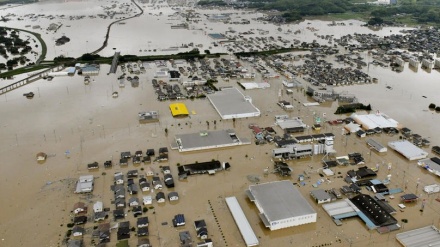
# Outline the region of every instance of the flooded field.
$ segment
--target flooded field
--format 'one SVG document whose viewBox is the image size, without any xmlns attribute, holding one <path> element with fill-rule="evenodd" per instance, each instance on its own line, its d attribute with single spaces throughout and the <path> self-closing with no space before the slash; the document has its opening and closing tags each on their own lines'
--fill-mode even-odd
<svg viewBox="0 0 440 247">
<path fill-rule="evenodd" d="M 172 117 L 169 110 L 170 101 L 158 102 L 151 81 L 157 68 L 152 62 L 143 74 L 139 74 L 139 86 L 133 87 L 128 83 L 121 89 L 117 79 L 122 73 L 120 66 L 116 74 L 108 74 L 109 65 L 101 65 L 99 76 L 92 76 L 90 84 L 85 86 L 83 76 L 55 77 L 52 81 L 41 80 L 0 96 L 0 140 L 0 184 L 4 201 L 0 217 L 0 246 L 60 246 L 70 221 L 73 204 L 79 201 L 87 202 L 90 212 L 93 203 L 99 200 L 112 209 L 113 194 L 110 190 L 115 172 L 152 167 L 160 174 L 160 166 L 170 165 L 177 187 L 163 190 L 179 192 L 180 200 L 176 203 L 153 204 L 154 208 L 143 214 L 150 219 L 149 238 L 153 246 L 179 246 L 178 232 L 186 228 L 196 240 L 192 221 L 205 218 L 214 246 L 243 246 L 244 242 L 224 201 L 224 197 L 236 196 L 260 242 L 260 246 L 289 246 L 293 244 L 304 246 L 400 246 L 395 239 L 396 233 L 432 224 L 439 227 L 440 219 L 437 195 L 428 195 L 421 191 L 424 185 L 438 183 L 438 179 L 390 150 L 385 155 L 372 152 L 361 139 L 355 136 L 340 136 L 342 126 L 324 125 L 320 133 L 331 132 L 335 134 L 335 148 L 339 156 L 358 151 L 364 156 L 368 167 L 380 164 L 378 179 L 384 180 L 389 173 L 392 177 L 389 188 L 406 188 L 405 192 L 418 194 L 422 200 L 393 215 L 402 225 L 401 230 L 382 235 L 368 229 L 362 221 L 356 218 L 344 220 L 342 226 L 336 226 L 320 206 L 313 202 L 309 195 L 312 185 L 318 181 L 323 155 L 288 162 L 294 170 L 292 177 L 281 177 L 271 173 L 264 175 L 264 168 L 273 166 L 270 155 L 275 144 L 250 145 L 204 152 L 179 153 L 175 150 L 170 151 L 168 162 L 136 165 L 130 164 L 126 169 L 117 165 L 110 169 L 104 169 L 102 165 L 107 159 L 119 164 L 120 151 L 145 151 L 149 148 L 169 147 L 175 135 L 207 130 L 235 128 L 237 135 L 254 140 L 248 125 L 253 122 L 263 126 L 274 126 L 274 116 L 282 114 L 301 117 L 308 125 L 313 124 L 313 116 L 325 113 L 328 120 L 342 117 L 334 114 L 338 102 L 326 102 L 320 106 L 305 107 L 301 103 L 312 102 L 301 89 L 293 90 L 293 94 L 279 96 L 283 78 L 266 79 L 272 86 L 268 89 L 243 91 L 261 111 L 261 117 L 222 121 L 207 99 L 183 100 L 191 114 L 189 118 L 177 119 Z M 336 91 L 354 93 L 361 101 L 386 114 L 438 145 L 440 141 L 438 123 L 440 114 L 427 110 L 430 103 L 439 104 L 439 71 L 412 70 L 406 66 L 402 72 L 396 73 L 387 68 L 370 65 L 362 70 L 379 79 L 378 83 L 336 87 Z M 171 7 L 143 4 L 146 13 L 112 29 L 108 47 L 99 55 L 112 56 L 115 50 L 127 54 L 148 54 L 174 52 L 158 50 L 192 42 L 203 45 L 201 50 L 212 45 L 213 41 L 204 33 L 229 31 L 229 25 L 201 21 L 189 30 L 170 30 L 170 23 L 178 23 L 182 20 L 168 20 L 167 15 L 175 13 Z M 244 192 L 253 181 L 249 177 L 258 177 L 260 182 L 288 179 L 296 183 L 298 175 L 306 171 L 311 174 L 305 185 L 298 188 L 319 215 L 317 223 L 272 232 L 266 229 L 259 218 L 257 209 L 246 197 Z M 48 43 L 64 33 L 72 41 L 63 46 L 49 46 L 49 58 L 63 54 L 76 57 L 102 45 L 107 25 L 113 20 L 87 17 L 101 12 L 104 6 L 113 6 L 112 1 L 92 1 L 70 2 L 48 1 L 0 11 L 2 16 L 12 12 L 18 16 L 44 11 L 47 15 L 75 15 L 80 10 L 86 17 L 78 20 L 62 20 L 63 24 L 57 32 L 42 33 Z M 329 26 L 330 22 L 312 20 L 281 27 L 257 22 L 251 19 L 261 14 L 231 10 L 223 11 L 236 13 L 237 18 L 250 19 L 252 24 L 232 26 L 239 32 L 261 29 L 268 30 L 270 35 L 311 42 L 315 39 L 316 28 L 323 35 L 327 34 L 336 36 L 354 32 L 373 32 L 356 21 L 346 21 L 344 26 Z M 232 170 L 220 172 L 213 176 L 201 175 L 177 181 L 177 164 L 209 161 L 213 159 L 231 162 Z M 73 193 L 77 177 L 91 173 L 96 177 L 94 195 L 88 196 Z M 355 166 L 335 167 L 336 176 L 328 178 L 319 188 L 325 189 L 338 188 L 345 184 L 341 176 Z M 27 25 L 40 25 L 43 30 L 52 22 L 62 22 L 58 17 L 53 19 L 19 20 L 11 17 L 8 25 L 23 28 Z M 160 117 L 159 123 L 139 124 L 138 111 L 158 110 Z M 178 213 L 186 214 L 187 227 L 172 228 L 171 219 Z M 85 246 L 91 246 L 91 233 L 96 223 L 87 222 L 84 238 Z M 287 113 L 275 103 L 282 99 L 292 102 L 295 110 Z M 381 134 L 373 137 L 384 144 L 400 137 Z M 34 158 L 38 152 L 46 152 L 49 157 L 45 163 L 39 165 Z M 397 32 L 399 28 L 385 28 L 374 33 L 381 35 Z M 101 165 L 98 171 L 88 171 L 86 165 L 95 161 Z M 236 80 L 220 81 L 215 86 L 237 86 Z M 131 5 L 120 17 L 134 14 L 137 10 Z M 133 231 L 129 240 L 130 246 L 137 245 L 137 237 Z M 116 230 L 111 233 L 110 246 L 115 246 L 116 242 Z M 127 219 L 134 226 L 136 221 L 131 212 L 127 212 Z M 389 202 L 395 209 L 400 202 L 397 196 Z M 34 99 L 26 99 L 23 94 L 31 91 L 35 93 Z M 216 13 L 220 10 L 196 10 L 205 14 Z M 227 51 L 225 47 L 217 46 L 211 52 Z M 423 212 L 419 212 L 423 198 L 427 201 Z M 241 62 L 247 69 L 252 70 L 250 62 Z M 259 73 L 254 81 L 264 80 Z M 286 30 L 302 31 L 295 35 Z M 111 215 L 106 222 L 115 223 Z M 392 170 L 387 169 L 387 163 L 392 163 Z M 0 86 L 14 80 L 1 81 Z M 317 133 L 308 128 L 305 133 Z M 116 90 L 118 98 L 111 97 Z M 371 61 L 367 53 L 364 60 Z M 120 1 L 121 6 L 129 1 Z"/>
</svg>

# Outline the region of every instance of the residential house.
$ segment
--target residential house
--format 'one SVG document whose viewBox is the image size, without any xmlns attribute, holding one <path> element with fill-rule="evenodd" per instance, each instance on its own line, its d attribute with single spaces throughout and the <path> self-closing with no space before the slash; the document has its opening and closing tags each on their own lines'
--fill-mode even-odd
<svg viewBox="0 0 440 247">
<path fill-rule="evenodd" d="M 137 227 L 139 228 L 148 227 L 149 223 L 149 221 L 148 217 L 139 217 L 141 218 L 137 218 Z"/>
<path fill-rule="evenodd" d="M 106 216 L 107 216 L 107 212 L 101 211 L 102 212 L 98 212 L 94 213 L 94 221 L 97 222 L 105 220 Z"/>
<path fill-rule="evenodd" d="M 145 168 L 145 173 L 147 177 L 151 177 L 154 176 L 154 171 L 152 167 L 148 166 Z"/>
<path fill-rule="evenodd" d="M 179 197 L 177 192 L 170 192 L 168 195 L 169 202 L 170 201 L 175 201 L 179 200 Z"/>
<path fill-rule="evenodd" d="M 88 170 L 92 170 L 100 168 L 99 167 L 99 166 L 98 162 L 94 162 L 87 165 Z"/>
<path fill-rule="evenodd" d="M 132 184 L 128 186 L 128 192 L 133 195 L 139 194 L 138 193 L 138 186 L 136 184 Z"/>
<path fill-rule="evenodd" d="M 99 201 L 97 201 L 93 206 L 93 210 L 95 213 L 102 212 L 103 210 L 103 202 Z"/>
<path fill-rule="evenodd" d="M 154 189 L 158 190 L 161 189 L 162 189 L 163 185 L 162 187 L 162 183 L 159 177 L 155 176 L 153 176 L 152 181 L 152 182 Z"/>
<path fill-rule="evenodd" d="M 147 149 L 146 154 L 148 156 L 154 156 L 155 154 L 155 153 L 154 149 Z"/>
<path fill-rule="evenodd" d="M 134 184 L 134 179 L 132 178 L 128 178 L 127 181 L 127 187 L 132 186 L 130 185 Z"/>
<path fill-rule="evenodd" d="M 114 203 L 116 208 L 118 209 L 125 208 L 126 206 L 125 198 L 116 198 Z"/>
<path fill-rule="evenodd" d="M 125 217 L 125 213 L 123 209 L 117 209 L 113 211 L 113 215 L 115 220 L 122 219 L 126 218 Z"/>
<path fill-rule="evenodd" d="M 207 238 L 206 240 L 205 238 L 203 242 L 201 242 L 197 243 L 197 247 L 213 247 L 213 243 L 212 240 Z"/>
<path fill-rule="evenodd" d="M 73 223 L 76 225 L 81 225 L 86 223 L 87 221 L 87 216 L 75 216 L 73 220 Z"/>
<path fill-rule="evenodd" d="M 182 231 L 184 232 L 179 232 L 179 237 L 181 245 L 179 246 L 184 247 L 189 247 L 193 246 L 193 242 L 191 237 L 189 231 Z"/>
<path fill-rule="evenodd" d="M 156 195 L 156 201 L 159 203 L 164 203 L 165 201 L 165 196 L 164 192 L 158 192 Z"/>
<path fill-rule="evenodd" d="M 74 204 L 73 208 L 73 212 L 74 214 L 87 213 L 87 205 L 86 207 L 85 203 L 81 202 L 78 202 Z"/>
<path fill-rule="evenodd" d="M 142 161 L 142 157 L 135 156 L 134 158 L 133 156 L 133 164 L 140 164 Z"/>
<path fill-rule="evenodd" d="M 111 168 L 112 166 L 112 161 L 110 160 L 106 161 L 104 163 L 104 168 Z"/>
<path fill-rule="evenodd" d="M 83 240 L 81 239 L 70 239 L 69 241 L 68 239 L 67 246 L 68 247 L 83 247 Z"/>
<path fill-rule="evenodd" d="M 179 214 L 175 215 L 175 216 L 172 221 L 173 222 L 173 226 L 175 227 L 184 226 L 185 224 L 185 218 L 183 214 Z"/>
<path fill-rule="evenodd" d="M 74 237 L 78 237 L 83 235 L 84 233 L 84 228 L 79 226 L 74 226 L 72 229 L 72 234 Z"/>
<path fill-rule="evenodd" d="M 114 194 L 115 194 L 115 199 L 119 198 L 124 199 L 125 197 L 125 189 L 123 188 L 118 188 L 118 190 L 116 190 Z"/>
<path fill-rule="evenodd" d="M 142 158 L 142 162 L 146 164 L 149 163 L 151 163 L 151 157 L 149 156 L 145 156 Z"/>
<path fill-rule="evenodd" d="M 203 220 L 198 220 L 194 222 L 194 226 L 197 233 L 197 237 L 199 237 L 201 239 L 206 239 L 208 236 L 208 232 L 206 226 L 206 222 Z"/>
<path fill-rule="evenodd" d="M 124 182 L 124 177 L 122 173 L 121 172 L 117 172 L 116 174 L 115 172 L 114 179 L 114 183 L 117 184 L 123 184 Z"/>
<path fill-rule="evenodd" d="M 138 241 L 137 247 L 152 247 L 152 245 L 150 243 L 149 239 L 145 238 L 139 238 Z"/>
<path fill-rule="evenodd" d="M 139 204 L 139 199 L 136 197 L 131 197 L 129 200 L 129 206 L 131 207 L 138 206 Z"/>
<path fill-rule="evenodd" d="M 75 193 L 89 193 L 93 191 L 94 181 L 94 176 L 92 175 L 83 175 L 85 176 L 80 176 L 76 186 Z"/>
<path fill-rule="evenodd" d="M 130 159 L 132 156 L 130 151 L 124 151 L 126 152 L 121 152 L 121 159 Z"/>
<path fill-rule="evenodd" d="M 143 192 L 149 192 L 150 190 L 150 185 L 147 179 L 145 178 L 140 178 L 139 181 L 140 188 L 142 191 Z"/>
<path fill-rule="evenodd" d="M 163 147 L 159 148 L 159 154 L 168 154 L 168 148 L 166 147 Z"/>
<path fill-rule="evenodd" d="M 138 170 L 129 170 L 127 173 L 127 178 L 134 178 L 138 177 Z"/>
<path fill-rule="evenodd" d="M 176 185 L 174 185 L 174 181 L 172 175 L 170 174 L 165 174 L 164 177 L 164 182 L 167 188 L 172 188 Z"/>
<path fill-rule="evenodd" d="M 110 242 L 110 224 L 108 223 L 101 223 L 103 224 L 99 224 L 97 230 L 98 230 L 99 242 L 100 243 L 105 243 Z"/>
<path fill-rule="evenodd" d="M 124 221 L 126 222 L 120 222 L 118 228 L 117 235 L 117 239 L 120 240 L 126 239 L 130 238 L 130 222 L 128 221 Z"/>
<path fill-rule="evenodd" d="M 151 205 L 152 203 L 152 196 L 143 196 L 143 204 L 146 205 Z"/>
<path fill-rule="evenodd" d="M 132 209 L 133 214 L 135 218 L 138 216 L 142 215 L 143 211 L 142 213 L 142 208 L 139 204 L 138 206 L 134 206 Z"/>
<path fill-rule="evenodd" d="M 171 172 L 170 166 L 162 166 L 162 170 L 163 174 L 170 174 Z"/>
<path fill-rule="evenodd" d="M 142 157 L 143 155 L 142 151 L 140 150 L 139 150 L 135 152 L 135 157 Z"/>
<path fill-rule="evenodd" d="M 149 234 L 148 227 L 144 227 L 142 228 L 138 228 L 137 232 L 137 236 L 139 237 L 148 236 Z"/>
<path fill-rule="evenodd" d="M 121 158 L 119 163 L 121 167 L 122 166 L 128 166 L 128 159 L 126 158 Z"/>
</svg>

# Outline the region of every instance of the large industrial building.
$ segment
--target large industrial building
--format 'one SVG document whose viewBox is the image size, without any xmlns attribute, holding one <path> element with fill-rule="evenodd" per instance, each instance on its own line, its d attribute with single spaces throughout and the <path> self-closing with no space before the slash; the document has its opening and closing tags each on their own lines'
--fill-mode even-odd
<svg viewBox="0 0 440 247">
<path fill-rule="evenodd" d="M 171 144 L 172 149 L 178 149 L 179 152 L 196 151 L 210 149 L 220 148 L 250 144 L 250 141 L 246 138 L 241 138 L 237 137 L 233 129 L 227 129 L 229 130 L 206 131 L 202 131 L 197 133 L 179 134 L 175 136 L 175 143 Z"/>
<path fill-rule="evenodd" d="M 399 126 L 398 122 L 386 115 L 382 113 L 379 112 L 375 114 L 369 114 L 363 115 L 357 114 L 355 113 L 351 115 L 351 118 L 365 130 L 377 128 L 378 127 L 382 129 L 383 128 L 396 128 Z"/>
<path fill-rule="evenodd" d="M 317 218 L 317 213 L 290 181 L 274 181 L 276 182 L 262 183 L 263 184 L 250 185 L 246 193 L 250 200 L 255 203 L 260 213 L 259 215 L 265 226 L 271 230 L 276 230 L 316 222 Z"/>
<path fill-rule="evenodd" d="M 396 234 L 396 238 L 398 242 L 402 244 L 402 246 L 407 247 L 415 247 L 436 246 L 440 246 L 440 233 L 439 229 L 432 225 Z"/>
<path fill-rule="evenodd" d="M 413 160 L 417 160 L 425 158 L 428 156 L 428 153 L 421 149 L 416 146 L 410 142 L 406 140 L 400 140 L 396 141 L 388 142 L 388 146 L 405 157 L 409 160 L 411 161 Z"/>
<path fill-rule="evenodd" d="M 238 89 L 234 88 L 229 88 L 218 91 L 214 94 L 208 95 L 209 100 L 216 110 L 222 119 L 234 119 L 240 118 L 255 117 L 260 116 L 261 113 L 259 109 L 255 107 L 252 103 L 252 99 L 248 96 L 244 96 Z"/>
</svg>

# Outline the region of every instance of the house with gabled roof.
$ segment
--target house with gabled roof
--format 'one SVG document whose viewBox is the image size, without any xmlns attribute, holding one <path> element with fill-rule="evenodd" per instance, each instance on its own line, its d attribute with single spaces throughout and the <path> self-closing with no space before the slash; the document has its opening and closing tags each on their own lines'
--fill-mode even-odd
<svg viewBox="0 0 440 247">
<path fill-rule="evenodd" d="M 73 223 L 76 225 L 81 225 L 86 223 L 87 221 L 87 216 L 75 216 L 73 220 Z"/>
<path fill-rule="evenodd" d="M 170 201 L 175 201 L 179 200 L 179 197 L 177 192 L 170 192 L 168 195 L 169 202 Z"/>
<path fill-rule="evenodd" d="M 140 164 L 142 160 L 142 157 L 135 156 L 134 158 L 133 156 L 133 164 Z"/>
<path fill-rule="evenodd" d="M 128 190 L 129 194 L 135 195 L 138 194 L 138 187 L 137 185 L 133 183 L 132 185 L 131 183 L 128 187 Z"/>
<path fill-rule="evenodd" d="M 139 181 L 140 188 L 142 192 L 149 192 L 150 190 L 150 184 L 146 178 L 140 178 Z"/>
<path fill-rule="evenodd" d="M 131 197 L 128 202 L 130 207 L 138 206 L 139 204 L 139 199 L 136 197 Z"/>
<path fill-rule="evenodd" d="M 170 166 L 162 166 L 161 171 L 162 169 L 163 174 L 170 174 L 171 172 Z"/>
<path fill-rule="evenodd" d="M 103 202 L 101 201 L 97 201 L 93 206 L 93 210 L 95 213 L 102 212 L 103 210 Z"/>
<path fill-rule="evenodd" d="M 120 188 L 116 191 L 115 192 L 115 199 L 121 198 L 122 199 L 126 198 L 125 197 L 125 190 L 124 188 Z"/>
<path fill-rule="evenodd" d="M 77 237 L 82 236 L 84 233 L 84 228 L 80 226 L 74 226 L 72 229 L 72 236 Z"/>
<path fill-rule="evenodd" d="M 119 162 L 120 166 L 128 166 L 128 159 L 124 158 L 121 158 Z"/>
<path fill-rule="evenodd" d="M 126 222 L 120 222 L 118 226 L 117 237 L 118 240 L 121 240 L 130 238 L 130 222 L 128 221 L 124 221 Z"/>
<path fill-rule="evenodd" d="M 138 228 L 137 232 L 137 236 L 141 237 L 146 236 L 150 235 L 149 234 L 149 232 L 148 227 L 144 227 L 142 228 Z"/>
<path fill-rule="evenodd" d="M 152 182 L 154 189 L 158 190 L 161 189 L 162 189 L 163 186 L 161 181 L 159 177 L 155 176 L 154 177 L 153 175 Z"/>
<path fill-rule="evenodd" d="M 110 224 L 108 223 L 101 223 L 103 224 L 99 224 L 97 229 L 99 233 L 99 242 L 101 243 L 105 243 L 110 242 Z"/>
<path fill-rule="evenodd" d="M 152 196 L 143 196 L 143 204 L 146 205 L 151 205 L 152 203 Z"/>
<path fill-rule="evenodd" d="M 115 220 L 122 219 L 126 218 L 125 217 L 125 213 L 123 209 L 117 209 L 113 211 L 113 215 Z"/>
<path fill-rule="evenodd" d="M 174 180 L 171 174 L 165 174 L 164 177 L 164 181 L 167 188 L 172 188 L 176 185 L 174 185 Z"/>
<path fill-rule="evenodd" d="M 194 226 L 197 233 L 197 237 L 201 238 L 199 239 L 204 239 L 208 238 L 208 232 L 206 226 L 206 222 L 202 219 L 203 220 L 198 220 L 194 222 Z"/>
<path fill-rule="evenodd" d="M 138 243 L 137 247 L 152 247 L 148 238 L 140 238 L 138 239 Z"/>
<path fill-rule="evenodd" d="M 141 215 L 142 215 L 143 211 L 142 210 L 142 206 L 138 205 L 139 206 L 134 206 L 132 209 L 133 214 L 135 218 Z"/>
<path fill-rule="evenodd" d="M 164 203 L 165 201 L 165 196 L 164 192 L 158 192 L 156 195 L 156 201 L 159 203 Z"/>
<path fill-rule="evenodd" d="M 83 240 L 81 239 L 70 239 L 67 243 L 67 247 L 83 247 Z"/>
<path fill-rule="evenodd" d="M 189 231 L 181 231 L 183 232 L 179 232 L 180 246 L 183 247 L 189 247 L 193 245 L 193 242 L 191 237 Z"/>
<path fill-rule="evenodd" d="M 94 221 L 97 222 L 105 220 L 106 216 L 107 216 L 107 212 L 101 211 L 102 212 L 98 212 L 94 213 Z"/>
<path fill-rule="evenodd" d="M 127 178 L 134 178 L 138 177 L 138 170 L 131 170 L 127 172 Z"/>
<path fill-rule="evenodd" d="M 114 179 L 114 183 L 117 184 L 123 184 L 124 182 L 124 176 L 121 172 L 117 172 L 116 174 L 115 172 Z"/>
<path fill-rule="evenodd" d="M 149 221 L 148 217 L 139 217 L 141 218 L 137 218 L 137 227 L 139 228 L 148 227 L 149 223 Z"/>
<path fill-rule="evenodd" d="M 114 203 L 116 208 L 118 209 L 121 208 L 125 208 L 126 206 L 125 198 L 116 198 Z"/>
<path fill-rule="evenodd" d="M 155 175 L 153 168 L 151 166 L 147 166 L 145 169 L 145 173 L 147 177 L 151 177 Z"/>
<path fill-rule="evenodd" d="M 74 214 L 87 213 L 87 205 L 86 207 L 85 203 L 81 202 L 78 202 L 74 204 L 73 208 L 73 212 Z"/>
</svg>

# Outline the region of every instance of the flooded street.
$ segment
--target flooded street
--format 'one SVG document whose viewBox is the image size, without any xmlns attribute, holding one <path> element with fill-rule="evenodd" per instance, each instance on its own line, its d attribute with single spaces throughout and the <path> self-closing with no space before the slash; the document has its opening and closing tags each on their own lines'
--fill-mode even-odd
<svg viewBox="0 0 440 247">
<path fill-rule="evenodd" d="M 114 196 L 110 190 L 115 172 L 153 167 L 159 175 L 161 166 L 169 164 L 177 186 L 164 192 L 177 191 L 181 197 L 177 203 L 153 204 L 154 208 L 143 215 L 150 218 L 149 238 L 153 246 L 178 246 L 178 231 L 189 230 L 195 241 L 194 220 L 206 219 L 210 237 L 216 246 L 243 246 L 243 240 L 225 203 L 224 197 L 236 196 L 260 242 L 260 246 L 290 246 L 294 244 L 302 246 L 400 246 L 395 237 L 396 233 L 432 224 L 438 226 L 440 222 L 437 195 L 428 195 L 421 191 L 423 186 L 439 182 L 437 178 L 391 150 L 384 154 L 375 153 L 365 145 L 365 141 L 355 136 L 340 136 L 342 126 L 324 125 L 321 132 L 306 129 L 305 134 L 331 132 L 335 134 L 335 148 L 339 156 L 354 152 L 362 153 L 369 168 L 379 164 L 378 179 L 384 179 L 391 173 L 390 188 L 406 188 L 405 192 L 416 194 L 427 201 L 424 212 L 420 212 L 421 201 L 408 205 L 405 211 L 399 211 L 393 216 L 401 223 L 402 218 L 408 220 L 399 231 L 383 234 L 368 229 L 360 218 L 345 219 L 342 226 L 337 226 L 318 204 L 309 199 L 313 184 L 321 178 L 319 174 L 323 155 L 288 162 L 293 169 L 293 177 L 280 177 L 274 173 L 263 174 L 265 167 L 272 167 L 271 154 L 274 144 L 244 146 L 201 152 L 180 153 L 170 149 L 168 162 L 136 165 L 130 164 L 127 169 L 118 165 L 121 152 L 170 147 L 175 134 L 196 133 L 204 130 L 235 129 L 238 136 L 253 140 L 254 136 L 248 126 L 251 122 L 263 126 L 274 126 L 274 116 L 284 114 L 301 117 L 307 125 L 312 125 L 314 115 L 323 116 L 328 120 L 346 117 L 334 114 L 339 102 L 326 102 L 319 106 L 303 106 L 303 102 L 314 102 L 300 89 L 294 89 L 291 95 L 284 94 L 282 78 L 263 79 L 257 72 L 256 82 L 267 80 L 271 87 L 266 89 L 242 90 L 234 79 L 227 81 L 220 79 L 216 87 L 233 86 L 252 98 L 252 102 L 261 112 L 261 117 L 222 121 L 208 99 L 183 100 L 190 113 L 189 118 L 172 118 L 169 108 L 170 101 L 159 102 L 151 82 L 159 67 L 152 63 L 144 62 L 146 72 L 139 75 L 139 87 L 132 87 L 128 81 L 122 89 L 117 79 L 123 72 L 119 66 L 116 74 L 108 74 L 110 65 L 101 65 L 99 75 L 91 77 L 90 85 L 85 85 L 83 75 L 56 77 L 51 81 L 42 79 L 0 96 L 0 175 L 0 185 L 4 201 L 0 215 L 0 246 L 60 246 L 67 229 L 73 204 L 79 201 L 86 202 L 90 209 L 95 201 L 101 200 L 112 212 Z M 113 25 L 108 45 L 99 55 L 111 56 L 118 50 L 122 55 L 133 54 L 138 55 L 169 54 L 188 51 L 198 46 L 199 50 L 230 53 L 233 44 L 213 45 L 215 41 L 206 34 L 228 32 L 232 37 L 244 32 L 253 32 L 245 37 L 279 36 L 289 40 L 328 42 L 315 35 L 332 35 L 336 38 L 353 33 L 373 33 L 381 36 L 399 32 L 400 28 L 384 28 L 376 32 L 364 27 L 360 21 L 344 21 L 332 27 L 328 21 L 309 20 L 296 24 L 279 26 L 255 20 L 263 14 L 251 11 L 193 9 L 200 14 L 200 21 L 191 23 L 188 29 L 171 29 L 171 25 L 179 24 L 185 20 L 180 16 L 168 16 L 176 12 L 176 8 L 163 5 L 159 7 L 140 3 L 145 12 L 142 16 Z M 132 16 L 139 11 L 128 0 L 118 1 L 48 1 L 0 10 L 0 15 L 11 18 L 5 25 L 41 33 L 48 46 L 47 60 L 61 55 L 76 57 L 99 48 L 103 42 L 108 25 L 119 18 Z M 403 71 L 399 73 L 371 64 L 361 70 L 378 79 L 377 83 L 335 87 L 335 91 L 355 94 L 361 103 L 371 104 L 373 110 L 382 112 L 431 141 L 431 146 L 440 144 L 439 128 L 440 113 L 427 109 L 430 103 L 440 105 L 440 73 L 435 70 L 428 72 L 420 68 L 416 72 L 405 64 Z M 260 220 L 256 206 L 247 199 L 244 191 L 253 183 L 249 177 L 258 177 L 260 183 L 287 179 L 297 183 L 297 176 L 305 171 L 311 174 L 305 185 L 297 187 L 319 215 L 317 223 L 270 232 Z M 185 180 L 177 180 L 177 165 L 213 160 L 232 163 L 232 171 L 222 171 L 213 176 L 203 175 L 192 176 Z M 91 197 L 72 193 L 79 175 L 95 175 L 95 190 Z M 233 20 L 249 19 L 251 24 L 228 24 L 207 21 L 205 14 L 230 13 Z M 322 189 L 339 188 L 346 183 L 340 177 L 354 166 L 335 167 L 338 174 L 321 185 Z M 159 111 L 160 122 L 140 125 L 137 113 L 152 110 Z M 186 227 L 174 228 L 170 224 L 172 217 L 183 212 L 188 220 Z M 398 135 L 381 134 L 374 137 L 384 144 L 398 139 Z M 91 230 L 96 223 L 88 222 L 84 238 L 85 246 L 91 246 Z M 291 101 L 295 109 L 288 113 L 276 104 L 280 100 Z M 49 157 L 45 163 L 39 165 L 34 158 L 38 152 L 46 152 Z M 55 46 L 54 39 L 67 35 L 72 40 L 63 46 Z M 97 17 L 109 8 L 118 12 L 113 19 Z M 97 161 L 101 168 L 97 171 L 89 171 L 85 165 Z M 62 23 L 57 32 L 45 30 L 52 23 Z M 102 165 L 105 160 L 112 160 L 115 166 L 105 170 Z M 360 54 L 367 63 L 374 61 L 372 56 L 365 52 Z M 110 247 L 117 243 L 116 230 L 111 233 Z M 3 86 L 23 78 L 17 76 L 13 79 L 0 81 Z M 396 209 L 400 202 L 397 195 L 389 204 Z M 136 221 L 131 212 L 127 212 L 127 218 L 134 227 Z M 132 247 L 138 243 L 134 231 L 129 242 Z M 247 70 L 253 71 L 252 63 L 240 61 Z M 33 99 L 26 99 L 23 94 L 32 91 L 35 95 Z M 190 43 L 195 45 L 187 48 L 175 48 Z M 40 13 L 46 16 L 30 16 L 31 13 Z M 116 223 L 111 215 L 106 222 Z M 230 55 L 223 55 L 224 59 L 235 59 Z M 112 98 L 112 92 L 118 92 L 118 98 Z M 390 163 L 394 166 L 390 171 L 385 166 Z M 83 16 L 71 21 L 69 16 L 78 16 Z M 291 61 L 297 66 L 305 61 Z M 280 136 L 282 130 L 276 126 L 276 130 Z M 191 7 L 180 7 L 187 11 Z"/>
</svg>

